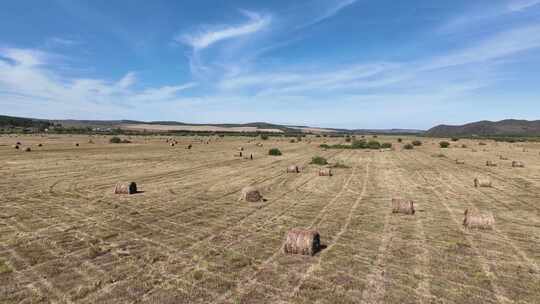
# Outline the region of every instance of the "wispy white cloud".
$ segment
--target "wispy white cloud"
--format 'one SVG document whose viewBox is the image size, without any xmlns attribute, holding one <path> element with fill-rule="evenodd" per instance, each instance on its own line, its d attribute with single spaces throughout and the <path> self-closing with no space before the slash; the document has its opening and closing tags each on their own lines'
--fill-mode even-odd
<svg viewBox="0 0 540 304">
<path fill-rule="evenodd" d="M 191 46 L 195 50 L 202 50 L 220 41 L 248 35 L 258 32 L 266 28 L 271 22 L 271 17 L 266 15 L 261 15 L 257 13 L 248 11 L 241 11 L 249 20 L 244 24 L 233 26 L 216 26 L 211 30 L 206 30 L 196 34 L 185 34 L 176 38 L 176 41 L 185 43 Z"/>
<path fill-rule="evenodd" d="M 144 103 L 166 103 L 178 101 L 180 91 L 195 87 L 195 83 L 171 86 L 152 87 L 140 90 L 131 89 L 136 80 L 135 72 L 129 72 L 123 77 L 116 81 L 109 81 L 104 79 L 84 78 L 70 78 L 61 74 L 49 58 L 55 58 L 55 54 L 50 54 L 39 50 L 10 48 L 0 50 L 0 95 L 3 102 L 15 100 L 36 106 L 40 106 L 44 104 L 53 105 L 60 112 L 67 108 L 92 108 L 108 109 L 113 108 L 120 109 L 126 106 L 136 107 Z"/>
<path fill-rule="evenodd" d="M 523 10 L 531 8 L 539 4 L 540 4 L 540 0 L 511 0 L 508 4 L 507 8 L 511 11 L 523 11 Z"/>
<path fill-rule="evenodd" d="M 501 59 L 508 60 L 520 53 L 540 48 L 540 25 L 528 25 L 497 33 L 466 47 L 428 58 L 417 60 L 398 62 L 374 62 L 365 64 L 359 63 L 342 66 L 329 66 L 315 68 L 307 65 L 288 66 L 287 70 L 278 66 L 273 69 L 263 71 L 242 73 L 238 75 L 223 77 L 218 84 L 218 88 L 225 92 L 246 92 L 260 97 L 270 95 L 274 96 L 296 94 L 311 96 L 329 92 L 342 94 L 346 92 L 359 93 L 384 90 L 395 90 L 405 94 L 427 87 L 449 88 L 458 83 L 462 91 L 470 91 L 493 84 L 497 79 L 496 68 Z"/>
<path fill-rule="evenodd" d="M 121 88 L 126 89 L 131 86 L 136 82 L 136 76 L 134 72 L 129 72 L 117 82 L 117 86 Z"/>
<path fill-rule="evenodd" d="M 539 48 L 540 46 L 540 25 L 535 24 L 508 30 L 494 35 L 470 47 L 435 58 L 425 65 L 422 69 L 430 69 L 443 68 L 460 65 L 474 63 L 484 62 L 506 57 L 514 54 Z"/>
<path fill-rule="evenodd" d="M 306 23 L 299 26 L 298 28 L 303 28 L 311 25 L 316 24 L 324 20 L 332 17 L 337 14 L 343 9 L 357 2 L 357 0 L 332 0 L 334 1 L 329 1 L 327 2 L 329 6 L 324 9 L 320 14 L 313 19 Z"/>
</svg>

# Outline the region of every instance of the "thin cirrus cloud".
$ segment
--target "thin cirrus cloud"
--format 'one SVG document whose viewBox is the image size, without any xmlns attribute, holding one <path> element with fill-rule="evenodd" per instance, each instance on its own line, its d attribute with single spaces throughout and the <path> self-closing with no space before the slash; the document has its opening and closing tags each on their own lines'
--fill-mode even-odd
<svg viewBox="0 0 540 304">
<path fill-rule="evenodd" d="M 508 9 L 512 11 L 521 11 L 530 8 L 539 4 L 540 4 L 540 0 L 512 0 L 508 5 Z"/>
<path fill-rule="evenodd" d="M 266 28 L 271 22 L 271 17 L 258 14 L 258 13 L 247 11 L 240 11 L 250 20 L 243 24 L 235 26 L 218 26 L 212 30 L 208 30 L 195 34 L 185 34 L 178 37 L 175 40 L 186 44 L 190 46 L 195 50 L 201 50 L 209 47 L 212 45 L 221 41 L 248 35 L 258 32 Z"/>
<path fill-rule="evenodd" d="M 328 1 L 329 5 L 323 12 L 316 16 L 311 20 L 297 27 L 299 29 L 307 27 L 321 22 L 326 19 L 333 17 L 345 8 L 357 2 L 357 0 L 339 0 L 337 1 Z"/>
<path fill-rule="evenodd" d="M 531 24 L 519 27 L 491 35 L 471 45 L 442 54 L 435 55 L 427 59 L 398 62 L 375 62 L 364 64 L 359 63 L 344 67 L 330 66 L 316 69 L 304 66 L 289 66 L 289 72 L 276 67 L 272 70 L 244 74 L 233 77 L 223 77 L 218 86 L 223 92 L 250 92 L 258 96 L 267 95 L 277 96 L 291 93 L 309 95 L 325 92 L 346 90 L 361 93 L 368 89 L 387 89 L 398 88 L 404 91 L 413 90 L 424 85 L 444 87 L 447 83 L 454 83 L 455 79 L 459 79 L 461 88 L 460 92 L 477 89 L 490 84 L 497 78 L 497 65 L 501 59 L 507 60 L 513 58 L 521 53 L 530 51 L 540 48 L 540 25 Z"/>
</svg>

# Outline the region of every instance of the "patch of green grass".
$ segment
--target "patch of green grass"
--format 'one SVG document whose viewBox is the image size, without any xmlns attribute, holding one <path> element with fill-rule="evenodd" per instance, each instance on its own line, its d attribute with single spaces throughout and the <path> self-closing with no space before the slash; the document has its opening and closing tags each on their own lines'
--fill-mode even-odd
<svg viewBox="0 0 540 304">
<path fill-rule="evenodd" d="M 322 165 L 326 165 L 328 164 L 327 160 L 323 157 L 320 156 L 316 156 L 312 158 L 311 164 Z"/>
<path fill-rule="evenodd" d="M 12 272 L 12 269 L 4 262 L 6 261 L 0 260 L 0 274 L 8 273 Z"/>
</svg>

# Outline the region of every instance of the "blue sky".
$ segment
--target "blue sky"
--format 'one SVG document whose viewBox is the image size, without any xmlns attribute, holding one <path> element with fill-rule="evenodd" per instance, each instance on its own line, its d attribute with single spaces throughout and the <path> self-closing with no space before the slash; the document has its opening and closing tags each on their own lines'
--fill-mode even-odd
<svg viewBox="0 0 540 304">
<path fill-rule="evenodd" d="M 147 1 L 5 0 L 0 5 L 0 114 L 45 118 L 165 120 L 203 123 L 264 121 L 278 123 L 351 128 L 427 128 L 440 123 L 456 124 L 483 119 L 496 120 L 507 118 L 540 119 L 540 0 L 393 1 L 389 0 L 232 1 Z"/>
</svg>

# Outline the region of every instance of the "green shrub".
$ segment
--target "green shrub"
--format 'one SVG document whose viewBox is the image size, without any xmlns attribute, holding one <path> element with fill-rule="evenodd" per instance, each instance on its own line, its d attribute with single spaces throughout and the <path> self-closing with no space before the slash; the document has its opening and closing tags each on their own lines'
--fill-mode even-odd
<svg viewBox="0 0 540 304">
<path fill-rule="evenodd" d="M 351 142 L 351 139 L 352 138 L 348 137 L 344 140 L 347 142 Z"/>
<path fill-rule="evenodd" d="M 316 156 L 312 158 L 311 164 L 322 165 L 326 165 L 328 164 L 327 160 L 323 157 L 320 156 Z"/>
<path fill-rule="evenodd" d="M 318 147 L 322 148 L 326 148 L 327 149 L 331 147 L 327 144 L 322 144 Z"/>
<path fill-rule="evenodd" d="M 265 134 L 263 134 L 259 137 L 261 137 L 261 140 L 268 140 L 269 138 L 269 136 Z"/>
<path fill-rule="evenodd" d="M 110 138 L 109 142 L 112 143 L 121 143 L 122 141 L 120 138 L 115 136 L 115 137 Z"/>
<path fill-rule="evenodd" d="M 402 138 L 398 138 L 397 141 L 399 143 L 401 143 L 402 142 Z"/>
<path fill-rule="evenodd" d="M 415 147 L 411 144 L 410 143 L 406 144 L 402 147 L 404 148 L 402 149 L 411 150 Z"/>
<path fill-rule="evenodd" d="M 381 148 L 385 149 L 389 149 L 392 148 L 392 144 L 390 143 L 389 143 L 385 142 L 387 143 L 382 143 L 381 146 Z"/>
<path fill-rule="evenodd" d="M 422 142 L 418 140 L 414 140 L 413 142 L 412 140 L 412 145 L 417 146 L 421 146 L 422 144 Z"/>
<path fill-rule="evenodd" d="M 367 145 L 369 149 L 379 149 L 381 148 L 381 144 L 378 141 L 372 140 L 370 141 L 369 141 Z"/>
<path fill-rule="evenodd" d="M 289 142 L 291 143 L 295 143 L 296 142 L 295 139 L 291 139 Z"/>
<path fill-rule="evenodd" d="M 273 148 L 269 150 L 269 155 L 275 156 L 279 156 L 283 154 L 282 153 L 278 148 Z"/>
<path fill-rule="evenodd" d="M 484 146 L 482 145 L 486 145 L 487 144 L 483 142 L 479 142 L 478 144 Z"/>
<path fill-rule="evenodd" d="M 365 140 L 354 140 L 352 143 L 351 148 L 356 149 L 365 149 L 367 146 L 367 144 Z"/>
<path fill-rule="evenodd" d="M 454 137 L 450 139 L 452 140 L 450 141 L 455 141 L 453 142 L 459 141 L 459 138 Z"/>
<path fill-rule="evenodd" d="M 446 141 L 441 141 L 439 144 L 440 148 L 448 148 L 450 145 L 450 143 Z"/>
</svg>

